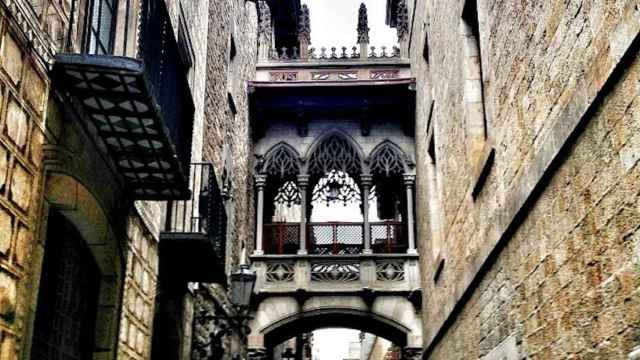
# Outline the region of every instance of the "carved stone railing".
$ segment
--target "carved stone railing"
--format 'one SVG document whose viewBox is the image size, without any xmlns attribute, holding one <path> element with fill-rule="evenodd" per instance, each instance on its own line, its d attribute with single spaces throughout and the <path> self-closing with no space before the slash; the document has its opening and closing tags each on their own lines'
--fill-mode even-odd
<svg viewBox="0 0 640 360">
<path fill-rule="evenodd" d="M 409 292 L 420 287 L 420 280 L 418 266 L 418 255 L 367 255 L 335 256 L 312 255 L 252 256 L 252 262 L 257 274 L 256 292 L 270 292 L 281 293 L 305 291 L 312 292 L 358 292 L 363 290 L 379 292 Z"/>
<path fill-rule="evenodd" d="M 276 49 L 272 48 L 269 52 L 269 61 L 283 61 L 287 62 L 294 61 L 315 61 L 350 60 L 355 59 L 359 60 L 368 59 L 400 59 L 400 48 L 394 45 L 390 50 L 385 46 L 378 47 L 374 46 L 369 47 L 368 53 L 363 57 L 359 47 L 355 46 L 350 48 L 343 46 L 341 47 L 319 47 L 321 48 L 310 47 L 306 52 L 296 47 L 290 48 L 284 47 Z"/>
</svg>

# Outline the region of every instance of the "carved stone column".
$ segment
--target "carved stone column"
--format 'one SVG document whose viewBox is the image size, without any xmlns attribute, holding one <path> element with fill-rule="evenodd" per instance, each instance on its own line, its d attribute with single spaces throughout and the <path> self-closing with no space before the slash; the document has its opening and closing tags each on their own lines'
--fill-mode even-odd
<svg viewBox="0 0 640 360">
<path fill-rule="evenodd" d="M 369 198 L 370 190 L 372 183 L 372 176 L 368 174 L 361 175 L 362 195 L 363 216 L 364 236 L 364 245 L 363 254 L 372 254 L 371 245 L 371 230 L 369 222 Z"/>
<path fill-rule="evenodd" d="M 266 360 L 267 358 L 266 349 L 264 348 L 249 348 L 247 352 L 247 356 L 248 360 Z"/>
<path fill-rule="evenodd" d="M 273 39 L 273 33 L 270 9 L 268 3 L 264 0 L 258 0 L 258 13 L 259 17 L 258 30 L 258 61 L 269 61 Z"/>
<path fill-rule="evenodd" d="M 298 254 L 303 255 L 307 254 L 306 244 L 307 220 L 307 189 L 309 182 L 309 175 L 298 175 L 297 179 L 298 183 L 298 189 L 300 193 L 300 204 L 301 206 L 299 238 L 299 247 Z"/>
<path fill-rule="evenodd" d="M 408 43 L 409 39 L 409 21 L 408 10 L 406 0 L 400 0 L 398 4 L 397 13 L 397 18 L 396 27 L 401 58 L 408 58 L 409 54 L 409 47 Z"/>
<path fill-rule="evenodd" d="M 264 196 L 264 191 L 266 184 L 266 175 L 255 175 L 255 184 L 257 191 L 257 207 L 256 211 L 257 215 L 256 222 L 256 241 L 254 255 L 263 255 L 264 253 L 262 246 L 263 246 L 263 230 Z"/>
<path fill-rule="evenodd" d="M 310 18 L 309 10 L 306 4 L 302 6 L 299 16 L 297 31 L 298 34 L 299 48 L 300 53 L 299 58 L 304 60 L 308 59 L 309 53 L 309 47 L 311 43 Z"/>
<path fill-rule="evenodd" d="M 421 360 L 423 351 L 422 348 L 410 347 L 406 347 L 402 349 L 402 360 Z"/>
<path fill-rule="evenodd" d="M 358 36 L 357 41 L 360 47 L 360 58 L 366 59 L 368 56 L 369 34 L 368 19 L 367 13 L 367 9 L 364 3 L 361 3 L 359 10 L 358 23 L 357 28 L 357 32 Z"/>
<path fill-rule="evenodd" d="M 408 247 L 407 254 L 417 254 L 415 242 L 415 236 L 414 213 L 414 201 L 413 190 L 415 182 L 415 175 L 404 175 L 404 183 L 406 191 L 407 211 L 407 231 Z"/>
</svg>

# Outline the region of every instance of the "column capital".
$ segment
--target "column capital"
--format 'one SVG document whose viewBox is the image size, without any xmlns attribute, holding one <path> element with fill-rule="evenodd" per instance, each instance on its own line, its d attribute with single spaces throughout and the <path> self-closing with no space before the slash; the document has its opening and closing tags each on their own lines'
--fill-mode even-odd
<svg viewBox="0 0 640 360">
<path fill-rule="evenodd" d="M 260 188 L 264 188 L 265 184 L 266 186 L 267 175 L 263 174 L 256 174 L 258 175 L 254 175 L 255 185 L 256 187 Z"/>
<path fill-rule="evenodd" d="M 373 181 L 373 176 L 370 174 L 363 174 L 360 176 L 361 184 L 364 186 L 370 187 L 372 185 Z"/>
<path fill-rule="evenodd" d="M 297 176 L 297 185 L 300 186 L 308 186 L 309 182 L 309 175 L 303 174 L 301 174 Z"/>
<path fill-rule="evenodd" d="M 414 175 L 405 174 L 404 176 L 403 174 L 403 178 L 405 186 L 412 186 L 415 184 L 415 180 L 416 176 Z"/>
</svg>

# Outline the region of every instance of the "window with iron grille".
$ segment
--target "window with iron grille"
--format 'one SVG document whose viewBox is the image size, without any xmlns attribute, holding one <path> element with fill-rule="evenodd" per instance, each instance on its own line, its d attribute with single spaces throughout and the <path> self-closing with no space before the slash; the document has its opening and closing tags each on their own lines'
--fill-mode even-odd
<svg viewBox="0 0 640 360">
<path fill-rule="evenodd" d="M 117 13 L 118 0 L 91 0 L 87 3 L 89 18 L 87 24 L 87 34 L 84 48 L 86 53 L 100 55 L 107 55 L 113 52 Z"/>
</svg>

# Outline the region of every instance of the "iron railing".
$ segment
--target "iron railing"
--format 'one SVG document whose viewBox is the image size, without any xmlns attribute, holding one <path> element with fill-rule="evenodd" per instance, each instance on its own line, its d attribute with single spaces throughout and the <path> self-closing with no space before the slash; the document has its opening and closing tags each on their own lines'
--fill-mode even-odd
<svg viewBox="0 0 640 360">
<path fill-rule="evenodd" d="M 408 246 L 406 234 L 406 224 L 399 222 L 378 222 L 370 224 L 371 246 L 373 253 L 406 253 Z"/>
<path fill-rule="evenodd" d="M 268 254 L 276 254 L 280 255 L 287 254 L 296 254 L 299 249 L 300 233 L 300 223 L 288 223 L 282 222 L 280 223 L 265 224 L 263 234 L 263 245 L 264 251 Z"/>
<path fill-rule="evenodd" d="M 166 233 L 205 234 L 212 243 L 217 256 L 220 261 L 224 261 L 226 250 L 226 230 L 227 218 L 223 198 L 214 173 L 213 165 L 209 163 L 193 163 L 190 169 L 190 188 L 192 192 L 191 198 L 186 200 L 169 201 L 167 213 Z"/>
<path fill-rule="evenodd" d="M 324 222 L 322 223 L 310 223 L 308 227 L 309 248 L 308 250 L 310 254 L 323 255 L 333 254 L 340 255 L 357 254 L 362 253 L 364 242 L 364 231 L 363 223 L 333 222 Z"/>
<path fill-rule="evenodd" d="M 318 222 L 320 223 L 308 223 L 306 248 L 310 255 L 352 255 L 361 254 L 364 249 L 364 224 L 360 222 Z M 386 221 L 370 223 L 371 249 L 374 254 L 397 254 L 406 253 L 408 246 L 406 230 L 406 224 L 402 222 Z M 263 233 L 263 248 L 266 255 L 292 255 L 298 253 L 300 242 L 300 223 L 265 223 Z"/>
</svg>

